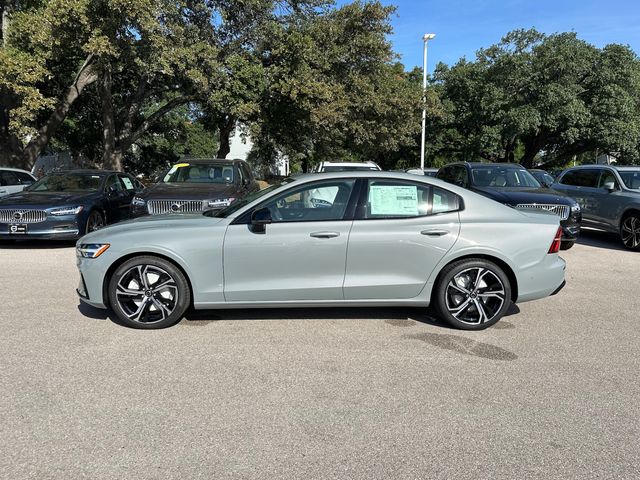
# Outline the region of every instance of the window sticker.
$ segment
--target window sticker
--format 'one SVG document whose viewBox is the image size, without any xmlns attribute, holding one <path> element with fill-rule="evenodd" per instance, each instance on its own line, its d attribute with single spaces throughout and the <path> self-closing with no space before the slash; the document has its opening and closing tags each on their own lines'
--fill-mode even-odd
<svg viewBox="0 0 640 480">
<path fill-rule="evenodd" d="M 128 177 L 121 177 L 121 181 L 122 180 L 124 184 L 126 189 L 131 190 L 135 189 L 131 181 Z"/>
<path fill-rule="evenodd" d="M 370 187 L 369 198 L 372 215 L 418 215 L 418 198 L 416 186 L 384 185 L 373 185 Z"/>
</svg>

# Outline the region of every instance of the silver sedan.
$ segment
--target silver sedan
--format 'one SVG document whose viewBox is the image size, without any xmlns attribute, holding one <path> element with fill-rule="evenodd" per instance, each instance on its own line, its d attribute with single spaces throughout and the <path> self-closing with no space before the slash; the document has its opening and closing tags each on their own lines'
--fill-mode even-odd
<svg viewBox="0 0 640 480">
<path fill-rule="evenodd" d="M 553 295 L 564 286 L 565 262 L 558 254 L 561 235 L 557 216 L 545 212 L 519 211 L 463 189 L 432 178 L 392 172 L 341 172 L 298 176 L 255 193 L 220 211 L 194 215 L 147 217 L 114 225 L 84 236 L 77 243 L 78 265 L 81 275 L 78 293 L 82 301 L 99 308 L 109 308 L 127 326 L 150 329 L 167 327 L 179 321 L 187 309 L 349 306 L 433 306 L 441 318 L 457 329 L 480 330 L 496 323 L 514 302 L 523 302 Z"/>
</svg>

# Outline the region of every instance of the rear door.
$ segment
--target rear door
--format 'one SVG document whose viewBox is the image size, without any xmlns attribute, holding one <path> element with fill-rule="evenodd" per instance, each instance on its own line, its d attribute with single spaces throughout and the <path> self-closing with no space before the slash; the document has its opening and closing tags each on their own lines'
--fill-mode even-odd
<svg viewBox="0 0 640 480">
<path fill-rule="evenodd" d="M 354 300 L 403 299 L 417 297 L 423 289 L 432 271 L 458 238 L 460 227 L 458 211 L 462 208 L 462 199 L 447 190 L 422 183 L 391 179 L 368 179 L 363 187 L 358 208 L 350 234 L 344 288 L 345 299 Z"/>
</svg>

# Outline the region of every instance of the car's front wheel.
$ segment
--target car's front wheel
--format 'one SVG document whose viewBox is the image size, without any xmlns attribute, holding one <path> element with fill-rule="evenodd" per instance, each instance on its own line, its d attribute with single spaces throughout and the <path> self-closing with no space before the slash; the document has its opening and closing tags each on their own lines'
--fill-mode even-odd
<svg viewBox="0 0 640 480">
<path fill-rule="evenodd" d="M 97 230 L 101 229 L 105 226 L 105 222 L 104 218 L 100 212 L 96 210 L 92 210 L 88 216 L 85 228 L 85 233 L 90 233 Z"/>
<path fill-rule="evenodd" d="M 625 217 L 622 223 L 620 233 L 623 244 L 629 249 L 634 250 L 640 250 L 640 214 L 632 213 Z"/>
<path fill-rule="evenodd" d="M 511 288 L 509 280 L 504 272 L 499 266 L 492 262 L 480 259 L 466 259 L 451 264 L 444 269 L 440 275 L 434 291 L 436 307 L 440 316 L 452 326 L 459 329 L 470 330 L 482 330 L 498 322 L 507 311 L 511 303 Z"/>
<path fill-rule="evenodd" d="M 178 322 L 183 316 L 190 304 L 191 298 L 191 293 L 189 285 L 182 271 L 172 263 L 162 258 L 151 256 L 138 256 L 127 261 L 118 267 L 109 281 L 108 294 L 111 307 L 118 318 L 122 323 L 130 327 L 142 329 L 156 329 L 168 327 Z"/>
</svg>

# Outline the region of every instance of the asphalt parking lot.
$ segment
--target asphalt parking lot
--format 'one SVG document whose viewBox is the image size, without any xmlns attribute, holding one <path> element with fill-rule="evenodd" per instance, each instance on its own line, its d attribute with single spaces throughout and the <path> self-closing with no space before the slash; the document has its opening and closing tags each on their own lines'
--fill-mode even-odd
<svg viewBox="0 0 640 480">
<path fill-rule="evenodd" d="M 79 306 L 74 250 L 67 244 L 0 244 L 0 452 L 0 478 L 152 479 L 185 478 L 389 479 L 638 478 L 640 474 L 640 366 L 639 291 L 640 254 L 621 250 L 616 237 L 592 232 L 584 234 L 579 245 L 562 254 L 568 263 L 567 287 L 556 297 L 521 305 L 492 329 L 481 332 L 453 331 L 418 309 L 350 309 L 215 311 L 198 312 L 174 327 L 159 331 L 136 331 L 116 325 L 101 311 Z"/>
</svg>

